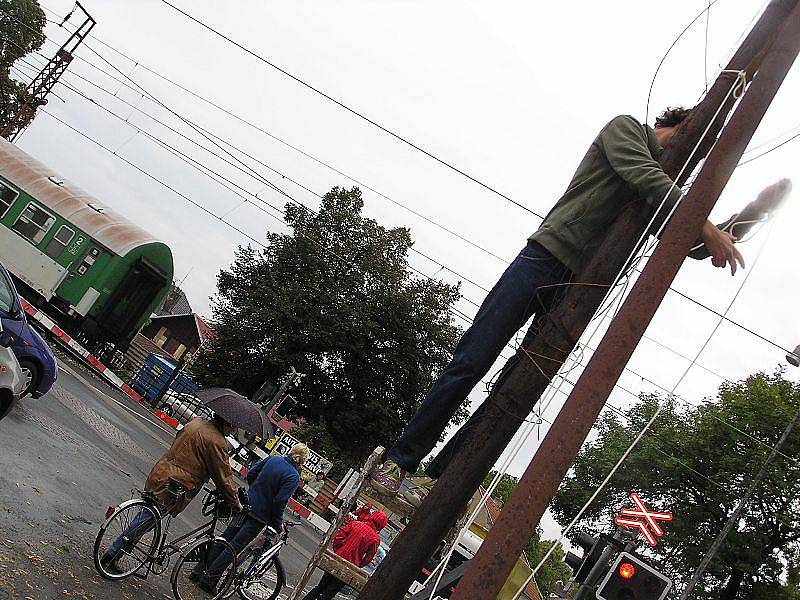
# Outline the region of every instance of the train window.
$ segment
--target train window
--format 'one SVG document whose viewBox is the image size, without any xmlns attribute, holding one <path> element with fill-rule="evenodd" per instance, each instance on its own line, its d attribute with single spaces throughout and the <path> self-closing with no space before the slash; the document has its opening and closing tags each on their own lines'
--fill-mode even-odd
<svg viewBox="0 0 800 600">
<path fill-rule="evenodd" d="M 33 203 L 30 203 L 20 215 L 11 228 L 35 244 L 39 244 L 55 221 L 55 218 Z"/>
<path fill-rule="evenodd" d="M 0 183 L 0 218 L 2 218 L 19 195 L 17 191 L 1 182 Z"/>
<path fill-rule="evenodd" d="M 75 235 L 75 232 L 70 228 L 64 225 L 62 225 L 53 237 L 47 244 L 44 250 L 47 255 L 53 258 L 59 257 Z"/>
</svg>

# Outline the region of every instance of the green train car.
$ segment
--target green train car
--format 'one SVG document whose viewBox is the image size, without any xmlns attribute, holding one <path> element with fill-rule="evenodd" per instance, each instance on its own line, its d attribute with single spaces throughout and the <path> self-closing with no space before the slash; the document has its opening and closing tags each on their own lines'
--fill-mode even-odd
<svg viewBox="0 0 800 600">
<path fill-rule="evenodd" d="M 64 180 L 50 169 L 15 146 L 0 138 L 0 259 L 21 285 L 21 293 L 30 301 L 52 315 L 58 323 L 74 336 L 92 346 L 110 343 L 120 349 L 125 349 L 134 335 L 157 307 L 167 292 L 173 276 L 173 258 L 168 246 L 85 192 Z"/>
</svg>

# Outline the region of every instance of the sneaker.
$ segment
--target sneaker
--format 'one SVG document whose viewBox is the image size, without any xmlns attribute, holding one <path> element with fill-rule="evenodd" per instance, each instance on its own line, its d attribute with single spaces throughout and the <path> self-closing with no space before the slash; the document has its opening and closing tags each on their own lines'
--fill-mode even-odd
<svg viewBox="0 0 800 600">
<path fill-rule="evenodd" d="M 392 461 L 389 459 L 370 473 L 370 477 L 372 486 L 379 491 L 387 495 L 393 496 L 398 492 L 401 484 L 405 476 L 405 471 Z"/>
<path fill-rule="evenodd" d="M 197 585 L 199 589 L 213 596 L 217 594 L 216 587 L 215 585 L 211 583 L 206 580 L 201 579 Z"/>
<path fill-rule="evenodd" d="M 101 558 L 100 564 L 103 569 L 107 573 L 111 575 L 121 575 L 123 572 L 122 568 L 117 564 L 117 559 L 111 559 L 108 555 Z"/>
</svg>

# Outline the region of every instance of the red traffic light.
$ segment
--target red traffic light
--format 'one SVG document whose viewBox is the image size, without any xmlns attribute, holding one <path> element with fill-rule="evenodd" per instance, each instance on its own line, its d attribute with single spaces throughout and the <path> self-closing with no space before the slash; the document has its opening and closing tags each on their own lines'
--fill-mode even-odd
<svg viewBox="0 0 800 600">
<path fill-rule="evenodd" d="M 622 552 L 617 556 L 603 580 L 599 584 L 596 596 L 599 600 L 664 600 L 672 586 L 672 581 L 647 563 L 644 558 L 627 552 Z"/>
<path fill-rule="evenodd" d="M 635 567 L 630 563 L 626 562 L 619 565 L 619 575 L 624 579 L 630 579 L 634 576 L 635 572 Z"/>
</svg>

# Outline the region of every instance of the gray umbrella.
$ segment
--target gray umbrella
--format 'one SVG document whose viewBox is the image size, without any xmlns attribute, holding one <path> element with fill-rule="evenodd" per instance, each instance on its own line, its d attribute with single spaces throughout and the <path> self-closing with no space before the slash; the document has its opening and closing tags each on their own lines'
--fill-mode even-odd
<svg viewBox="0 0 800 600">
<path fill-rule="evenodd" d="M 251 401 L 234 391 L 226 388 L 209 388 L 196 391 L 196 395 L 206 407 L 233 425 L 240 428 L 249 433 L 259 436 L 264 439 L 270 439 L 274 434 L 274 429 L 261 409 Z"/>
</svg>

